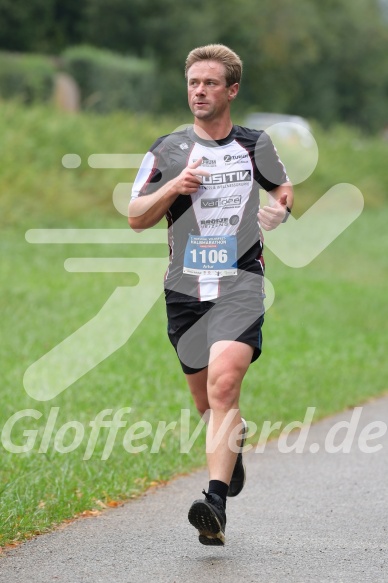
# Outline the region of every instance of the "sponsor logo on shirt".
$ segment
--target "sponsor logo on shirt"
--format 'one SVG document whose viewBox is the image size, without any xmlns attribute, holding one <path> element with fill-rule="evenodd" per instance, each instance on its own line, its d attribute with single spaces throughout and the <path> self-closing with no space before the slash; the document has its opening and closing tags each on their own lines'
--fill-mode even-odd
<svg viewBox="0 0 388 583">
<path fill-rule="evenodd" d="M 233 171 L 221 173 L 213 174 L 209 176 L 203 176 L 202 181 L 202 185 L 221 184 L 227 184 L 239 182 L 251 182 L 251 170 L 243 170 L 241 171 Z"/>
<path fill-rule="evenodd" d="M 232 155 L 226 154 L 228 155 L 224 155 L 224 162 L 227 164 L 231 164 L 237 161 L 245 159 L 249 157 L 249 155 L 248 153 L 244 153 L 242 154 Z"/>
<path fill-rule="evenodd" d="M 238 224 L 240 220 L 240 217 L 237 215 L 232 215 L 229 220 L 229 223 L 234 226 Z"/>
<path fill-rule="evenodd" d="M 200 221 L 200 225 L 201 229 L 204 229 L 224 227 L 228 226 L 229 224 L 234 226 L 238 224 L 241 218 L 237 215 L 233 215 L 230 218 L 226 217 L 222 218 L 218 218 L 202 220 Z"/>
<path fill-rule="evenodd" d="M 186 144 L 188 143 L 183 142 L 185 143 L 182 143 L 179 145 L 180 149 L 185 150 L 189 148 L 190 147 Z"/>
<path fill-rule="evenodd" d="M 201 166 L 211 167 L 215 167 L 217 164 L 216 165 L 216 160 L 212 159 L 209 159 L 204 156 L 203 155 Z M 192 161 L 195 162 L 198 160 L 196 159 Z"/>
<path fill-rule="evenodd" d="M 201 229 L 214 228 L 222 227 L 224 226 L 228 226 L 229 222 L 229 218 L 218 218 L 216 219 L 200 220 L 200 225 Z"/>
<path fill-rule="evenodd" d="M 211 199 L 204 199 L 206 198 L 201 199 L 201 208 L 237 208 L 241 206 L 241 202 L 242 198 L 240 194 L 235 196 L 233 196 Z"/>
</svg>

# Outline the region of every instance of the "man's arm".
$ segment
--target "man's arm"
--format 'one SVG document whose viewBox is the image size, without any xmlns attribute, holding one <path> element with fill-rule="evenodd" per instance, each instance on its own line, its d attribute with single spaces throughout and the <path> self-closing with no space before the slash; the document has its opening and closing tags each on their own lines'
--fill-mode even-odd
<svg viewBox="0 0 388 583">
<path fill-rule="evenodd" d="M 154 193 L 131 200 L 129 204 L 128 219 L 129 224 L 132 229 L 139 231 L 152 227 L 160 221 L 179 194 L 174 187 L 174 180 L 171 180 Z"/>
<path fill-rule="evenodd" d="M 261 131 L 255 146 L 255 157 L 256 167 L 259 175 L 257 179 L 259 186 L 268 192 L 269 197 L 269 201 L 268 205 L 264 206 L 259 210 L 258 219 L 261 227 L 265 230 L 271 230 L 277 227 L 286 218 L 287 208 L 292 209 L 294 197 L 292 185 L 287 175 L 286 170 L 278 155 L 277 151 L 269 135 L 265 131 Z"/>
<path fill-rule="evenodd" d="M 201 183 L 201 176 L 209 176 L 209 172 L 198 168 L 202 162 L 202 157 L 194 163 L 190 164 L 175 178 L 168 182 L 155 192 L 149 195 L 138 197 L 130 201 L 128 220 L 130 227 L 135 230 L 142 230 L 153 226 L 158 223 L 179 195 L 190 195 L 195 193 Z"/>
<path fill-rule="evenodd" d="M 288 212 L 287 207 L 291 210 L 293 205 L 294 199 L 293 189 L 291 183 L 287 182 L 272 190 L 268 193 L 270 204 L 265 206 L 259 210 L 258 217 L 260 225 L 263 229 L 268 231 L 274 229 L 282 223 Z"/>
</svg>

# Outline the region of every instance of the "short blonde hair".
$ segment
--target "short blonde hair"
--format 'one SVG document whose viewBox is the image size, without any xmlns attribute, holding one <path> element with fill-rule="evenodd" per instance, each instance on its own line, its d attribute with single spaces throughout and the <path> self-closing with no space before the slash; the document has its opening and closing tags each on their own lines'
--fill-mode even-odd
<svg viewBox="0 0 388 583">
<path fill-rule="evenodd" d="M 185 67 L 185 77 L 187 78 L 189 68 L 195 63 L 199 61 L 210 60 L 220 62 L 225 66 L 225 74 L 227 86 L 233 85 L 235 83 L 240 83 L 242 72 L 243 64 L 239 56 L 233 51 L 226 46 L 221 44 L 211 44 L 193 49 L 187 56 Z"/>
</svg>

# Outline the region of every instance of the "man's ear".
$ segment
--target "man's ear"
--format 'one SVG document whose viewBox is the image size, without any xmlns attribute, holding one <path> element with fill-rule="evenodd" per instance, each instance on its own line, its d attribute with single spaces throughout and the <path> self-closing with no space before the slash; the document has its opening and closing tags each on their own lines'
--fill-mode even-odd
<svg viewBox="0 0 388 583">
<path fill-rule="evenodd" d="M 239 89 L 239 85 L 237 82 L 229 87 L 229 99 L 232 100 L 237 96 Z"/>
</svg>

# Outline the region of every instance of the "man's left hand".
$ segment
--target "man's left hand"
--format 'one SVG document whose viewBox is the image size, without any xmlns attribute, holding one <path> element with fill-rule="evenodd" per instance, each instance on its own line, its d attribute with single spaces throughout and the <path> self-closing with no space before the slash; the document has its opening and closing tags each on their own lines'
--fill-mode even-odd
<svg viewBox="0 0 388 583">
<path fill-rule="evenodd" d="M 274 200 L 273 206 L 265 206 L 259 210 L 258 214 L 258 218 L 260 225 L 264 230 L 269 231 L 274 229 L 279 226 L 282 222 L 286 215 L 287 211 L 287 194 L 282 194 L 278 200 Z"/>
</svg>

